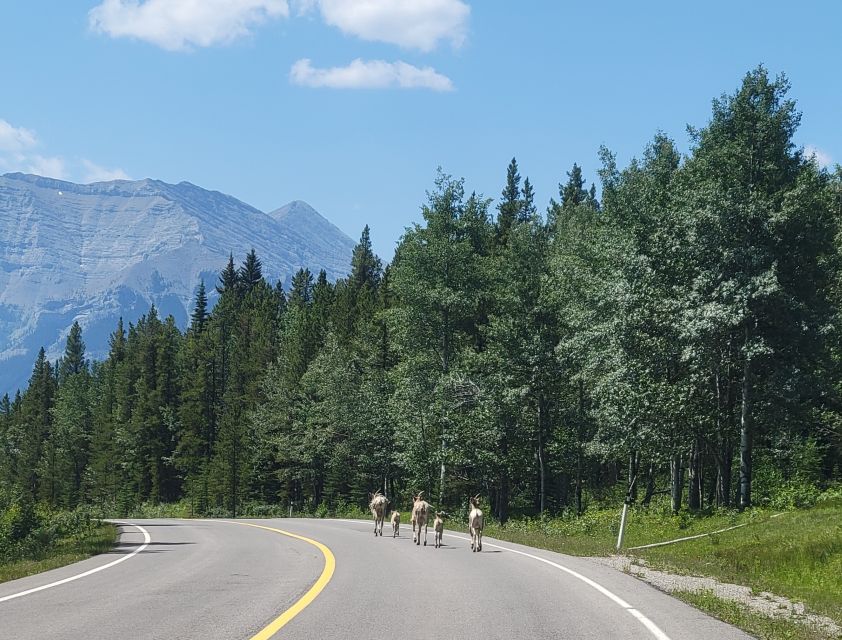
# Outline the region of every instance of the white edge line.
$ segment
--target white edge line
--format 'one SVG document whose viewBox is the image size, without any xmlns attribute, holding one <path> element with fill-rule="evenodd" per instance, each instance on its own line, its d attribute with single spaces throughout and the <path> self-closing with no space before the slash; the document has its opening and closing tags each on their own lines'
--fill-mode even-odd
<svg viewBox="0 0 842 640">
<path fill-rule="evenodd" d="M 106 564 L 76 575 L 44 585 L 2 597 L 0 597 L 0 602 L 11 600 L 20 597 L 24 596 L 74 581 L 111 567 L 127 560 L 145 549 L 151 541 L 151 537 L 147 530 L 138 525 L 130 524 L 124 524 L 123 526 L 131 526 L 141 531 L 144 536 L 144 543 L 131 553 Z"/>
<path fill-rule="evenodd" d="M 554 567 L 565 572 L 598 591 L 623 608 L 645 626 L 650 633 L 658 640 L 672 640 L 658 626 L 637 609 L 633 607 L 627 602 L 609 590 L 593 580 L 571 569 L 542 557 L 507 547 L 484 541 L 485 545 L 534 559 Z M 460 535 L 445 533 L 442 535 L 467 541 L 471 539 Z M 367 521 L 356 520 L 334 519 L 338 521 L 359 524 Z"/>
</svg>

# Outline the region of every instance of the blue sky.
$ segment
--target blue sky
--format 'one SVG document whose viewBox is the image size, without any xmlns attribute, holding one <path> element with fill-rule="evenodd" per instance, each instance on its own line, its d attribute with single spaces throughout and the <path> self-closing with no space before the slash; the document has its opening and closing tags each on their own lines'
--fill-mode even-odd
<svg viewBox="0 0 842 640">
<path fill-rule="evenodd" d="M 377 251 L 388 260 L 404 228 L 417 219 L 437 166 L 466 180 L 468 189 L 496 198 L 502 189 L 508 162 L 514 155 L 535 186 L 538 204 L 542 210 L 574 161 L 582 165 L 588 178 L 595 176 L 597 148 L 603 143 L 616 152 L 621 165 L 639 153 L 659 128 L 687 149 L 686 124 L 704 125 L 712 97 L 735 90 L 745 72 L 762 62 L 774 73 L 786 72 L 803 117 L 797 142 L 815 149 L 823 164 L 842 160 L 842 85 L 840 81 L 842 5 L 837 2 L 620 2 L 422 0 L 29 0 L 0 4 L 0 172 L 24 170 L 82 182 L 117 177 L 183 180 L 228 193 L 267 211 L 294 199 L 304 199 L 355 239 L 368 222 Z"/>
</svg>

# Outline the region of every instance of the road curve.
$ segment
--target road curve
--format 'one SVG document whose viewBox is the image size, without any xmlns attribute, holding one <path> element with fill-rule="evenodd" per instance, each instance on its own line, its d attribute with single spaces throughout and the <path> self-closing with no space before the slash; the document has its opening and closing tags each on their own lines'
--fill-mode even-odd
<svg viewBox="0 0 842 640">
<path fill-rule="evenodd" d="M 587 560 L 485 538 L 484 551 L 473 555 L 462 533 L 445 534 L 445 547 L 435 550 L 431 531 L 427 547 L 412 545 L 411 530 L 403 526 L 401 538 L 373 537 L 372 524 L 358 521 L 286 519 L 239 521 L 275 528 L 323 543 L 335 558 L 335 570 L 320 593 L 301 607 L 302 600 L 325 572 L 326 556 L 316 545 L 269 530 L 226 521 L 131 520 L 150 533 L 151 543 L 132 558 L 81 578 L 10 600 L 2 598 L 84 573 L 137 550 L 144 543 L 141 531 L 131 526 L 121 526 L 120 542 L 113 552 L 36 576 L 0 584 L 0 636 L 4 640 L 58 639 L 67 640 L 129 638 L 156 639 L 252 639 L 290 609 L 297 611 L 274 637 L 295 639 L 332 638 L 410 639 L 431 637 L 550 638 L 609 640 L 749 640 L 747 635 L 627 575 Z"/>
</svg>

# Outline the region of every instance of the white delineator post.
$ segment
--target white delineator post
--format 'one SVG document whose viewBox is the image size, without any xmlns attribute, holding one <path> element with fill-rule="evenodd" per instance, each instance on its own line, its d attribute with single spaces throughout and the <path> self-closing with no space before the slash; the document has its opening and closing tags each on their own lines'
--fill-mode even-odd
<svg viewBox="0 0 842 640">
<path fill-rule="evenodd" d="M 616 549 L 619 553 L 622 547 L 627 516 L 628 508 L 628 503 L 627 501 L 623 503 L 623 507 L 620 526 L 616 547 Z"/>
<path fill-rule="evenodd" d="M 633 503 L 632 496 L 637 477 L 636 473 L 629 484 L 625 501 L 624 501 L 619 533 L 615 551 L 620 551 L 622 547 L 626 523 L 629 504 Z"/>
</svg>

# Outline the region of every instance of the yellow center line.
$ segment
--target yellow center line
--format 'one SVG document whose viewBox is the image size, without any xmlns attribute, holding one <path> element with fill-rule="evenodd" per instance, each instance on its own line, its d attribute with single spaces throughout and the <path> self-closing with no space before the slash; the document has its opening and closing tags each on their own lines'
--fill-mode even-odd
<svg viewBox="0 0 842 640">
<path fill-rule="evenodd" d="M 322 573 L 310 589 L 296 602 L 268 625 L 249 640 L 268 640 L 315 600 L 331 579 L 335 569 L 335 557 L 328 547 L 319 542 L 303 536 L 279 529 L 251 523 L 230 521 L 223 521 L 233 524 L 243 525 L 275 532 L 288 537 L 303 541 L 316 547 L 321 551 L 325 561 Z"/>
</svg>

